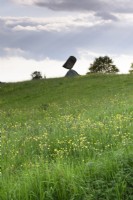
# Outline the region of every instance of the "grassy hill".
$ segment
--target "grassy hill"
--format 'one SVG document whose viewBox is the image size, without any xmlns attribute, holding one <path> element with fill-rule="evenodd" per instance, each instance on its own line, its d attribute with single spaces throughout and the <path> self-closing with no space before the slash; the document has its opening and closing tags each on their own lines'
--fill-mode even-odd
<svg viewBox="0 0 133 200">
<path fill-rule="evenodd" d="M 0 115 L 1 149 L 1 164 L 2 166 L 0 200 L 133 200 L 133 109 L 133 75 L 89 75 L 84 77 L 68 78 L 50 79 L 17 83 L 0 84 Z"/>
</svg>

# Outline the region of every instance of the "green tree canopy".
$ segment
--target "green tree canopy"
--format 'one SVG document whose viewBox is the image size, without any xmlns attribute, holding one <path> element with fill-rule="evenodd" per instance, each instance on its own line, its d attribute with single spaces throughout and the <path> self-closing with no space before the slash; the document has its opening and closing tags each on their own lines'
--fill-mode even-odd
<svg viewBox="0 0 133 200">
<path fill-rule="evenodd" d="M 119 70 L 113 63 L 112 59 L 107 56 L 103 56 L 105 57 L 100 57 L 95 59 L 94 61 L 90 66 L 88 74 L 89 73 L 115 73 L 119 72 Z"/>
<path fill-rule="evenodd" d="M 129 72 L 131 74 L 133 74 L 133 63 L 131 63 L 131 66 Z"/>
<path fill-rule="evenodd" d="M 32 78 L 32 80 L 41 79 L 42 79 L 42 75 L 41 72 L 37 71 L 36 71 L 31 74 Z"/>
</svg>

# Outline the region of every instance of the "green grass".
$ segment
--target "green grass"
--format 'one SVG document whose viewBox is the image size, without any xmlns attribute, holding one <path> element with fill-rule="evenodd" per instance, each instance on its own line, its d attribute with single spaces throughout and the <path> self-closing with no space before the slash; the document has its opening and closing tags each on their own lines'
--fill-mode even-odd
<svg viewBox="0 0 133 200">
<path fill-rule="evenodd" d="M 89 75 L 84 77 L 69 78 L 50 79 L 17 83 L 0 84 L 0 121 L 1 143 L 1 176 L 0 199 L 3 200 L 133 200 L 133 109 L 133 75 Z"/>
</svg>

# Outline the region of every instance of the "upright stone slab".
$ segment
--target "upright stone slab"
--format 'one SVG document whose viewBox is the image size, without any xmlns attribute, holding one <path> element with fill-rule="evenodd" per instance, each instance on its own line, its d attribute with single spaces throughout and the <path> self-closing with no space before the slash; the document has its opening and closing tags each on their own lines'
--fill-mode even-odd
<svg viewBox="0 0 133 200">
<path fill-rule="evenodd" d="M 64 64 L 63 67 L 67 69 L 72 69 L 74 65 L 75 64 L 77 59 L 73 56 L 70 56 Z"/>
</svg>

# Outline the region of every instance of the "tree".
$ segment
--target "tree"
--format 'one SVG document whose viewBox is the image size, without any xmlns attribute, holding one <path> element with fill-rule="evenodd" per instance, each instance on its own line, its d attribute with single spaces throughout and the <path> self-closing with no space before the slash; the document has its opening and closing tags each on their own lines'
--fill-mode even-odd
<svg viewBox="0 0 133 200">
<path fill-rule="evenodd" d="M 42 77 L 41 72 L 37 71 L 36 71 L 31 74 L 32 78 L 32 80 L 42 79 Z"/>
<path fill-rule="evenodd" d="M 133 74 L 133 64 L 132 62 L 129 72 L 131 74 Z"/>
<path fill-rule="evenodd" d="M 119 72 L 119 70 L 113 63 L 112 59 L 107 56 L 103 56 L 105 57 L 100 57 L 95 59 L 93 63 L 94 64 L 91 64 L 89 69 L 89 73 L 115 73 Z"/>
</svg>

